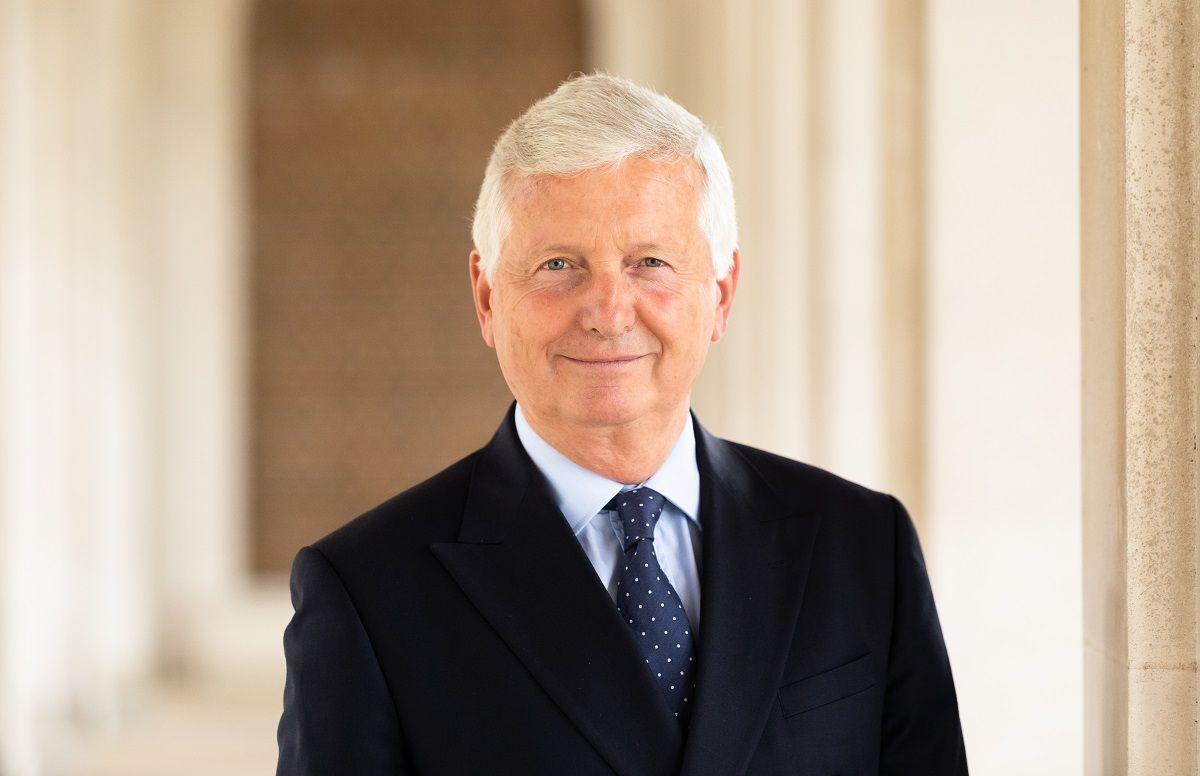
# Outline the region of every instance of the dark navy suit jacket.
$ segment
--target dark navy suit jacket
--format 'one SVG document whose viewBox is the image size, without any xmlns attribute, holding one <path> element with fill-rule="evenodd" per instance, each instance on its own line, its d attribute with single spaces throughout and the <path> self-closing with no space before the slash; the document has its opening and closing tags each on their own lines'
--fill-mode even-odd
<svg viewBox="0 0 1200 776">
<path fill-rule="evenodd" d="M 280 776 L 366 774 L 546 774 L 648 776 L 731 776 L 736 774 L 966 776 L 967 766 L 952 675 L 917 534 L 901 502 L 815 467 L 712 436 L 694 417 L 701 482 L 703 619 L 698 630 L 696 704 L 688 731 L 680 729 L 602 582 L 552 500 L 548 485 L 518 442 L 512 407 L 489 444 L 299 551 L 290 575 L 294 615 L 283 636 L 287 675 L 278 734 Z"/>
</svg>

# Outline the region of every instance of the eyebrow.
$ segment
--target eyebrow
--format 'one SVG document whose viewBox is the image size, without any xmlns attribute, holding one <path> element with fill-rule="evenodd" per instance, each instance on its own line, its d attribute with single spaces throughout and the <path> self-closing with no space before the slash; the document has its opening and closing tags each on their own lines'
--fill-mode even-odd
<svg viewBox="0 0 1200 776">
<path fill-rule="evenodd" d="M 578 255 L 585 252 L 579 246 L 567 244 L 555 244 L 536 248 L 534 252 L 539 253 L 558 252 Z M 660 244 L 651 242 L 642 242 L 630 247 L 628 253 L 637 253 L 646 250 L 673 250 L 670 246 Z"/>
<path fill-rule="evenodd" d="M 533 253 L 538 254 L 542 253 L 557 252 L 575 254 L 583 252 L 576 246 L 565 244 L 554 244 L 546 246 L 539 246 L 534 249 Z"/>
</svg>

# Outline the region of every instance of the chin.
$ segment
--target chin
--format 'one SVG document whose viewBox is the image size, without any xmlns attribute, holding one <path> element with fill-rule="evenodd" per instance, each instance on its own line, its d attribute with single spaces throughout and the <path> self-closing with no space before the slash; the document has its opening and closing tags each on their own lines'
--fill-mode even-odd
<svg viewBox="0 0 1200 776">
<path fill-rule="evenodd" d="M 655 404 L 646 397 L 634 396 L 623 390 L 611 388 L 593 388 L 583 391 L 573 399 L 569 407 L 564 407 L 563 415 L 572 417 L 577 424 L 587 426 L 612 426 L 625 424 L 635 420 L 653 410 Z"/>
</svg>

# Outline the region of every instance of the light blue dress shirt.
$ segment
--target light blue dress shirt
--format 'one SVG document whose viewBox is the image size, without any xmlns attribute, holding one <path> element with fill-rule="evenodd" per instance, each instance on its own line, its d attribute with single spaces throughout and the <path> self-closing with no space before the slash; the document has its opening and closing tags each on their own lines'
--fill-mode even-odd
<svg viewBox="0 0 1200 776">
<path fill-rule="evenodd" d="M 616 602 L 617 562 L 622 556 L 623 531 L 616 511 L 602 509 L 615 494 L 638 487 L 649 487 L 662 494 L 668 501 L 654 529 L 654 549 L 660 564 L 680 598 L 694 631 L 699 634 L 701 547 L 699 513 L 700 483 L 695 451 L 695 436 L 690 414 L 682 432 L 661 467 L 643 483 L 627 485 L 606 478 L 575 463 L 541 438 L 527 421 L 518 402 L 515 413 L 516 428 L 520 442 L 549 483 L 556 502 L 612 599 Z"/>
</svg>

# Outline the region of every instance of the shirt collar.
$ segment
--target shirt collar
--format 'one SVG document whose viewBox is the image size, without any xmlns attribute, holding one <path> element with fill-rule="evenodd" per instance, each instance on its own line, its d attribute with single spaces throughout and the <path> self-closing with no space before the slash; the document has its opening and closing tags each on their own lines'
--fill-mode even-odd
<svg viewBox="0 0 1200 776">
<path fill-rule="evenodd" d="M 696 458 L 694 429 L 690 413 L 682 431 L 662 465 L 650 478 L 636 485 L 625 485 L 602 476 L 575 463 L 553 447 L 536 433 L 525 417 L 518 402 L 515 413 L 515 425 L 520 442 L 549 483 L 556 502 L 574 533 L 578 535 L 617 492 L 644 486 L 659 492 L 699 527 L 699 473 Z"/>
</svg>

